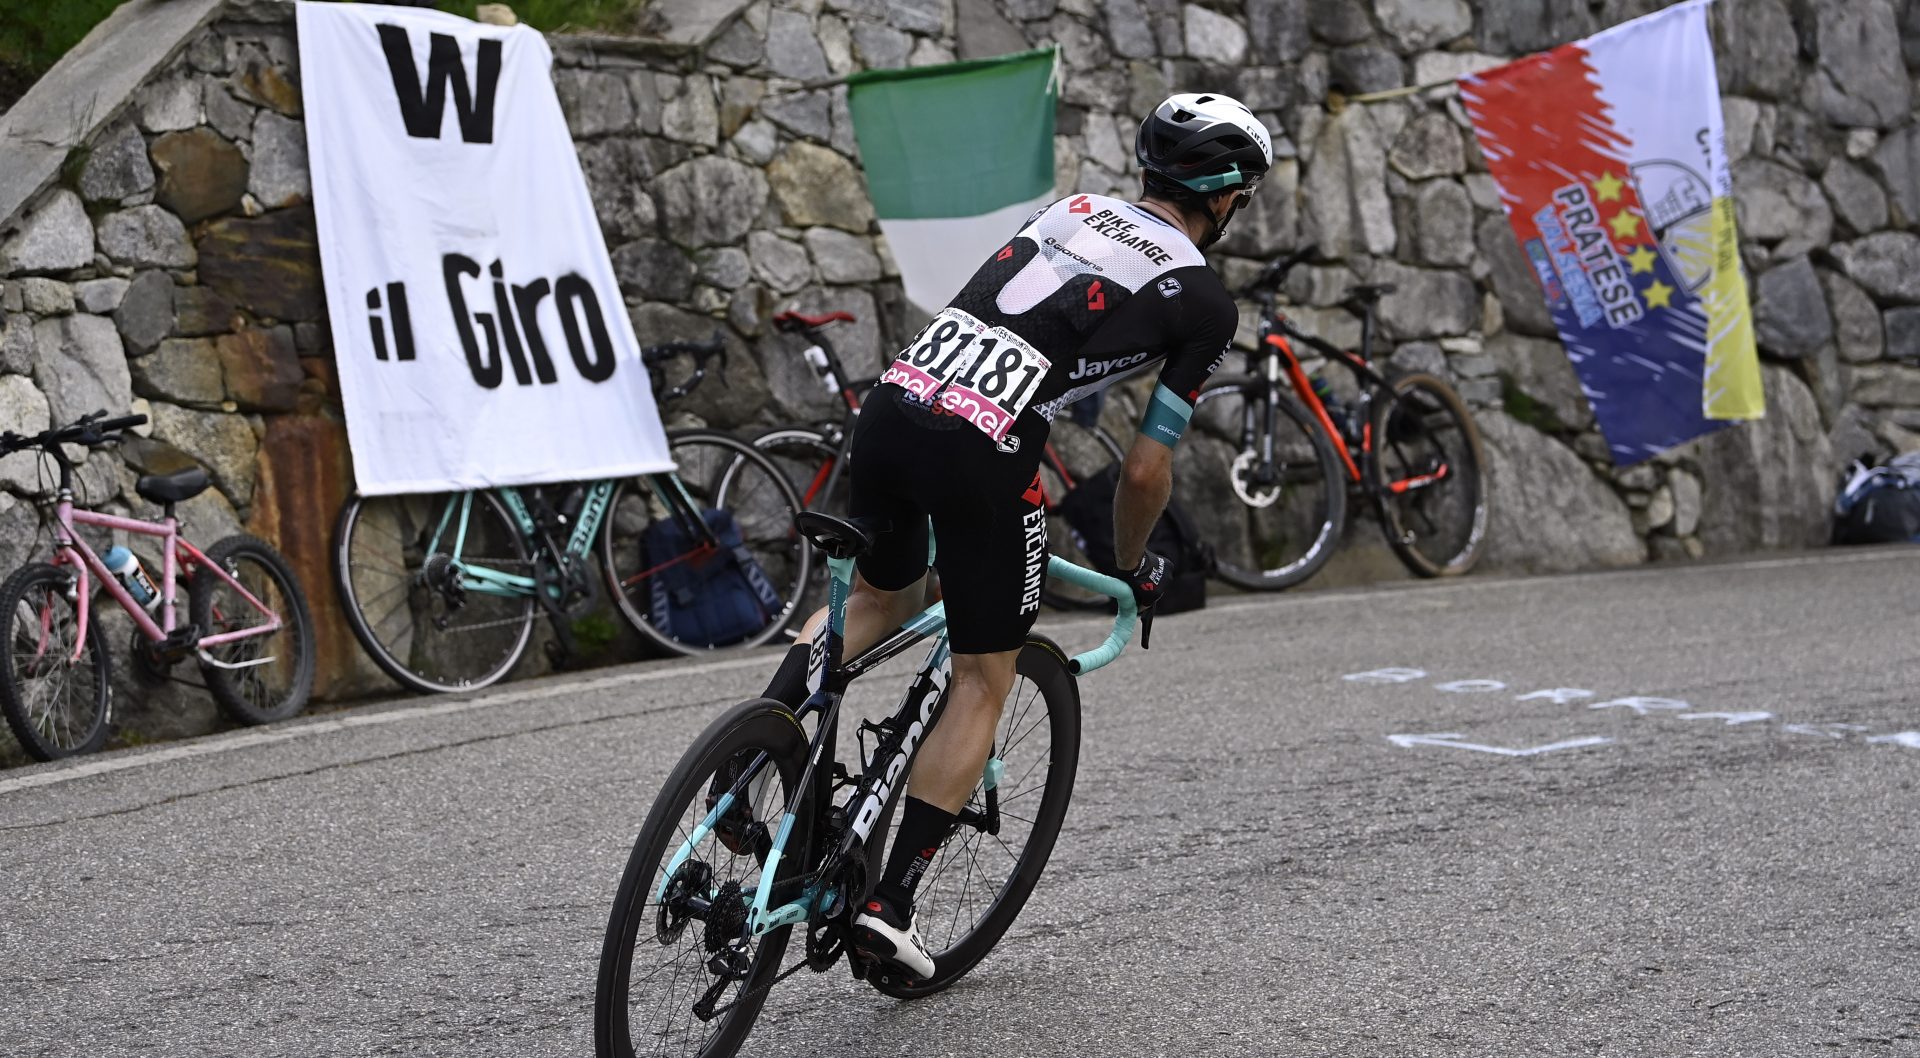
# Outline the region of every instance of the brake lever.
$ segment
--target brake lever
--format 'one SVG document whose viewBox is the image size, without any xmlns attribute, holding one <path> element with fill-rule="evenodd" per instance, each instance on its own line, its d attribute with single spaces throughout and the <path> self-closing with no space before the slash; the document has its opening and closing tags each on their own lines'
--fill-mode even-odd
<svg viewBox="0 0 1920 1058">
<path fill-rule="evenodd" d="M 1140 615 L 1139 621 L 1141 629 L 1141 647 L 1143 651 L 1150 650 L 1151 631 L 1153 622 L 1154 611 L 1150 609 Z"/>
</svg>

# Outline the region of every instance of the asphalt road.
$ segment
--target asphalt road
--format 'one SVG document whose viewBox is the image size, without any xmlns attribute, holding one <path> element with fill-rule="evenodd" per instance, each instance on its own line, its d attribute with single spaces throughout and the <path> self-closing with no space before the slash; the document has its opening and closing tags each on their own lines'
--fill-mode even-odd
<svg viewBox="0 0 1920 1058">
<path fill-rule="evenodd" d="M 1587 576 L 1460 582 L 1229 601 L 1158 626 L 1155 647 L 1085 679 L 1085 746 L 1067 830 L 1034 899 L 989 962 L 945 995 L 902 1005 L 834 973 L 796 977 L 779 989 L 744 1053 L 759 1055 L 930 1055 L 1749 1056 L 1920 1055 L 1920 553 L 1884 550 Z M 714 710 L 759 689 L 772 657 L 656 665 L 502 688 L 478 698 L 395 702 L 271 729 L 0 774 L 0 1055 L 588 1055 L 594 973 L 608 902 L 651 793 Z M 1054 624 L 1069 645 L 1091 645 L 1099 629 L 1087 621 Z"/>
</svg>

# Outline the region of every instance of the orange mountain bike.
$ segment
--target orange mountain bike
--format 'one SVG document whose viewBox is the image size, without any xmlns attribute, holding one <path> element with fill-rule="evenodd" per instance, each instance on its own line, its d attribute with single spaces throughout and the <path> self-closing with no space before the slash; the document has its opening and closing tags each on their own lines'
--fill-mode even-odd
<svg viewBox="0 0 1920 1058">
<path fill-rule="evenodd" d="M 1309 245 L 1269 264 L 1238 296 L 1255 300 L 1262 310 L 1258 341 L 1246 360 L 1246 374 L 1218 378 L 1198 397 L 1190 429 L 1177 457 L 1176 497 L 1188 509 L 1214 512 L 1203 524 L 1218 557 L 1217 575 L 1232 584 L 1255 590 L 1278 590 L 1306 581 L 1329 560 L 1345 526 L 1349 490 L 1371 496 L 1389 545 L 1410 570 L 1423 578 L 1462 574 L 1472 567 L 1484 546 L 1489 513 L 1481 440 L 1467 406 L 1446 382 L 1428 373 L 1385 376 L 1372 363 L 1376 307 L 1395 287 L 1375 283 L 1351 287 L 1341 305 L 1361 320 L 1360 351 L 1348 351 L 1300 330 L 1276 305 L 1276 291 L 1290 270 L 1317 251 Z M 1344 405 L 1322 379 L 1309 378 L 1293 345 L 1297 341 L 1352 373 L 1358 385 L 1358 398 Z"/>
</svg>

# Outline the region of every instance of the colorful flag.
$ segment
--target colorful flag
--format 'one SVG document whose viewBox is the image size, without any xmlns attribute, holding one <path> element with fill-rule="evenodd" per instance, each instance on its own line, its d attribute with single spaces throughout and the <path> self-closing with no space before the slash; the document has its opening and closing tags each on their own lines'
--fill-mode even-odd
<svg viewBox="0 0 1920 1058">
<path fill-rule="evenodd" d="M 1543 53 L 1461 80 L 1461 92 L 1514 232 L 1540 285 L 1617 465 L 1631 464 L 1738 419 L 1761 418 L 1764 406 L 1745 280 L 1740 266 L 1721 111 L 1706 16 L 1708 0 L 1693 0 Z"/>
<path fill-rule="evenodd" d="M 1059 83 L 1056 48 L 1047 48 L 997 58 L 901 70 L 866 71 L 849 78 L 849 105 L 871 198 L 910 301 L 931 315 L 944 308 L 993 249 L 1006 241 L 1033 212 L 1052 200 L 1054 116 Z"/>
</svg>

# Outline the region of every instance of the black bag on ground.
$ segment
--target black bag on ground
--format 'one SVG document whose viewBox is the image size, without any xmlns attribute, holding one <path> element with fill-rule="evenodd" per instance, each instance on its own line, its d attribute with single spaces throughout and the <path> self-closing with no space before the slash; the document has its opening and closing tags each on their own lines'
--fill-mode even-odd
<svg viewBox="0 0 1920 1058">
<path fill-rule="evenodd" d="M 654 625 L 666 634 L 684 642 L 717 647 L 738 642 L 764 629 L 782 609 L 781 597 L 745 544 L 730 512 L 711 508 L 701 513 L 719 546 L 708 554 L 698 554 L 698 545 L 676 517 L 661 518 L 645 528 L 642 537 L 647 564 L 657 567 L 649 578 L 649 615 Z"/>
<path fill-rule="evenodd" d="M 1834 542 L 1841 544 L 1920 542 L 1920 454 L 1909 454 L 1895 459 L 1887 466 L 1871 467 L 1856 461 L 1850 478 L 1835 500 Z"/>
<path fill-rule="evenodd" d="M 1213 567 L 1212 548 L 1201 539 L 1196 524 L 1178 503 L 1171 501 L 1149 535 L 1148 548 L 1172 559 L 1174 569 L 1154 613 L 1176 613 L 1205 607 L 1207 581 Z M 1097 570 L 1114 570 L 1113 510 L 1120 466 L 1114 463 L 1098 473 L 1083 478 L 1061 501 L 1061 511 L 1077 546 Z"/>
</svg>

